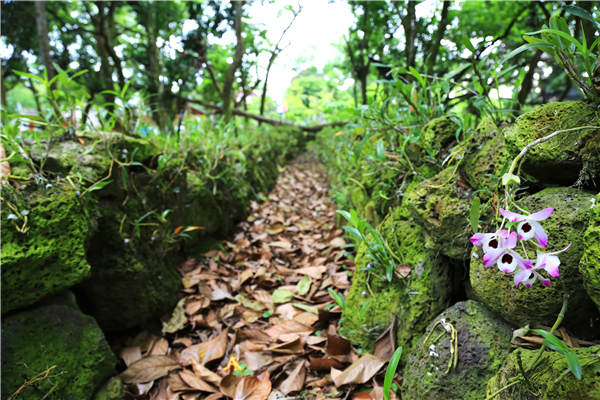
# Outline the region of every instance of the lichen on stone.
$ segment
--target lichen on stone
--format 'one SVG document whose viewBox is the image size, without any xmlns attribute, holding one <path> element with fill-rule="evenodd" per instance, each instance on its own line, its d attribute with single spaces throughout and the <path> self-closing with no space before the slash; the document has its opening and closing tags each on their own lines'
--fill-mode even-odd
<svg viewBox="0 0 600 400">
<path fill-rule="evenodd" d="M 455 304 L 433 319 L 409 356 L 403 375 L 402 396 L 403 400 L 427 400 L 446 399 L 479 400 L 484 398 L 487 380 L 495 374 L 508 356 L 511 346 L 512 329 L 507 323 L 481 303 L 469 300 Z M 456 368 L 452 367 L 446 374 L 451 356 L 451 336 L 448 332 L 435 343 L 432 342 L 445 330 L 439 324 L 425 343 L 423 342 L 435 324 L 443 318 L 448 323 L 453 325 L 458 334 L 458 360 Z M 433 343 L 434 351 L 429 349 Z"/>
</svg>

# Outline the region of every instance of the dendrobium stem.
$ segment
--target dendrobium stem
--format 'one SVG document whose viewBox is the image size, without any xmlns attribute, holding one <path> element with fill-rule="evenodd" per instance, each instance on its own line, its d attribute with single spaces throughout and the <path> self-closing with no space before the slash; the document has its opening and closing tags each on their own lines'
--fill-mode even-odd
<svg viewBox="0 0 600 400">
<path fill-rule="evenodd" d="M 560 312 L 558 316 L 556 321 L 552 327 L 549 333 L 552 334 L 557 330 L 565 316 L 568 304 L 569 296 L 568 291 L 567 293 L 566 287 L 562 278 L 559 279 L 562 285 L 563 291 L 563 304 Z M 535 368 L 541 357 L 546 347 L 543 343 L 542 346 L 538 352 L 537 356 L 533 361 L 528 368 L 528 374 Z"/>
</svg>

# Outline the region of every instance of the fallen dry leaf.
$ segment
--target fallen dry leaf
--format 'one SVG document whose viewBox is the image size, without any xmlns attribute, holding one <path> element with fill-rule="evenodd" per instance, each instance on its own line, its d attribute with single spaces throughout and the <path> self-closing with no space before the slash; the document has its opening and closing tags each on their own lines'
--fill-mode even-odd
<svg viewBox="0 0 600 400">
<path fill-rule="evenodd" d="M 266 371 L 255 377 L 251 376 L 244 377 L 237 385 L 233 396 L 234 400 L 266 400 L 271 392 L 271 384 L 269 371 Z"/>
<path fill-rule="evenodd" d="M 174 333 L 180 330 L 184 327 L 187 320 L 186 313 L 185 315 L 186 298 L 181 298 L 178 303 L 172 314 L 171 319 L 167 322 L 163 322 L 163 326 L 162 330 L 163 334 L 170 333 Z"/>
<path fill-rule="evenodd" d="M 191 358 L 193 357 L 196 361 L 203 365 L 210 361 L 222 358 L 225 354 L 228 338 L 226 330 L 215 338 L 207 342 L 197 345 L 191 346 L 183 350 L 180 357 L 180 362 L 184 367 L 192 364 Z"/>
<path fill-rule="evenodd" d="M 377 373 L 385 363 L 384 361 L 370 354 L 364 354 L 361 358 L 346 369 L 338 376 L 333 379 L 335 386 L 338 387 L 348 384 L 362 384 L 368 381 Z"/>
<path fill-rule="evenodd" d="M 247 363 L 247 368 L 251 370 L 255 371 L 267 366 L 273 362 L 273 358 L 271 355 L 259 352 L 248 351 L 244 353 L 245 362 Z"/>
<path fill-rule="evenodd" d="M 179 375 L 186 384 L 195 389 L 201 391 L 205 392 L 214 393 L 218 392 L 217 388 L 209 384 L 198 377 L 192 372 L 186 369 L 179 371 Z"/>
<path fill-rule="evenodd" d="M 134 346 L 132 347 L 127 347 L 122 349 L 120 355 L 120 356 L 128 367 L 134 363 L 142 358 L 142 355 L 141 350 L 139 346 Z"/>
<path fill-rule="evenodd" d="M 167 356 L 149 356 L 134 363 L 120 375 L 120 379 L 124 382 L 129 384 L 149 382 L 167 375 L 172 370 L 179 367 L 179 363 L 175 360 Z"/>
<path fill-rule="evenodd" d="M 304 386 L 305 376 L 305 368 L 304 361 L 301 361 L 297 366 L 281 384 L 279 390 L 285 395 L 298 392 L 302 390 Z"/>
</svg>

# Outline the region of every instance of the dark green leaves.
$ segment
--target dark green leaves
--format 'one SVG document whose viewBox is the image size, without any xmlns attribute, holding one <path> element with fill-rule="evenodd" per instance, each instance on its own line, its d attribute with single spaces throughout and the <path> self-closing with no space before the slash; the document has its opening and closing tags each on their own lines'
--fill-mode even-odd
<svg viewBox="0 0 600 400">
<path fill-rule="evenodd" d="M 562 341 L 552 334 L 543 330 L 537 329 L 531 330 L 539 334 L 544 337 L 543 344 L 547 347 L 565 356 L 569 369 L 578 380 L 582 380 L 582 370 L 580 362 L 576 353 L 574 350 L 568 348 Z"/>
<path fill-rule="evenodd" d="M 479 197 L 475 197 L 472 203 L 470 211 L 470 223 L 474 233 L 475 235 L 478 231 L 478 226 L 480 211 L 480 201 Z"/>
<path fill-rule="evenodd" d="M 394 353 L 389 363 L 388 367 L 386 371 L 383 390 L 384 400 L 388 400 L 390 391 L 395 373 L 401 357 L 402 351 L 402 347 L 398 347 Z"/>
</svg>

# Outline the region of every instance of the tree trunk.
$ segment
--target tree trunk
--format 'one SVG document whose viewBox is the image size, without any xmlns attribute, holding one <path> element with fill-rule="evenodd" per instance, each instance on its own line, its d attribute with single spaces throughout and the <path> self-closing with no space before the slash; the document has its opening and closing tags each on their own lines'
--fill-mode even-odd
<svg viewBox="0 0 600 400">
<path fill-rule="evenodd" d="M 406 17 L 402 19 L 402 24 L 404 28 L 405 34 L 406 45 L 405 49 L 407 62 L 407 68 L 412 66 L 413 67 L 415 66 L 416 50 L 415 41 L 417 32 L 416 21 L 416 10 L 415 12 L 416 1 L 408 1 L 407 12 Z"/>
<path fill-rule="evenodd" d="M 430 54 L 427 61 L 427 70 L 430 74 L 432 72 L 435 65 L 438 54 L 441 46 L 441 42 L 445 34 L 448 21 L 448 13 L 449 9 L 450 1 L 443 1 L 443 6 L 441 14 L 441 18 L 437 30 L 435 40 L 431 48 Z"/>
<path fill-rule="evenodd" d="M 48 80 L 52 79 L 55 75 L 50 54 L 49 35 L 46 8 L 44 1 L 35 1 L 36 21 L 38 32 L 38 37 L 42 59 L 47 72 Z"/>
<path fill-rule="evenodd" d="M 157 18 L 157 14 L 158 2 L 154 1 L 150 6 L 147 29 L 148 35 L 149 72 L 153 78 L 150 89 L 151 92 L 156 94 L 153 108 L 154 114 L 154 118 L 161 132 L 166 134 L 166 112 L 164 106 L 164 81 L 161 77 L 163 72 L 162 65 L 160 58 L 160 50 L 156 44 L 158 35 Z"/>
<path fill-rule="evenodd" d="M 541 59 L 543 52 L 542 50 L 537 50 L 534 54 L 529 64 L 529 69 L 525 76 L 518 95 L 518 103 L 522 106 L 527 98 L 532 88 L 533 82 L 533 78 L 538 64 Z"/>
<path fill-rule="evenodd" d="M 223 103 L 223 110 L 225 123 L 227 123 L 231 120 L 232 114 L 232 96 L 233 86 L 235 79 L 235 75 L 237 70 L 241 64 L 244 53 L 244 43 L 242 35 L 242 2 L 239 1 L 234 2 L 235 18 L 234 23 L 236 34 L 236 50 L 234 54 L 233 60 L 228 69 L 225 82 L 223 86 L 223 93 L 222 97 Z"/>
</svg>

